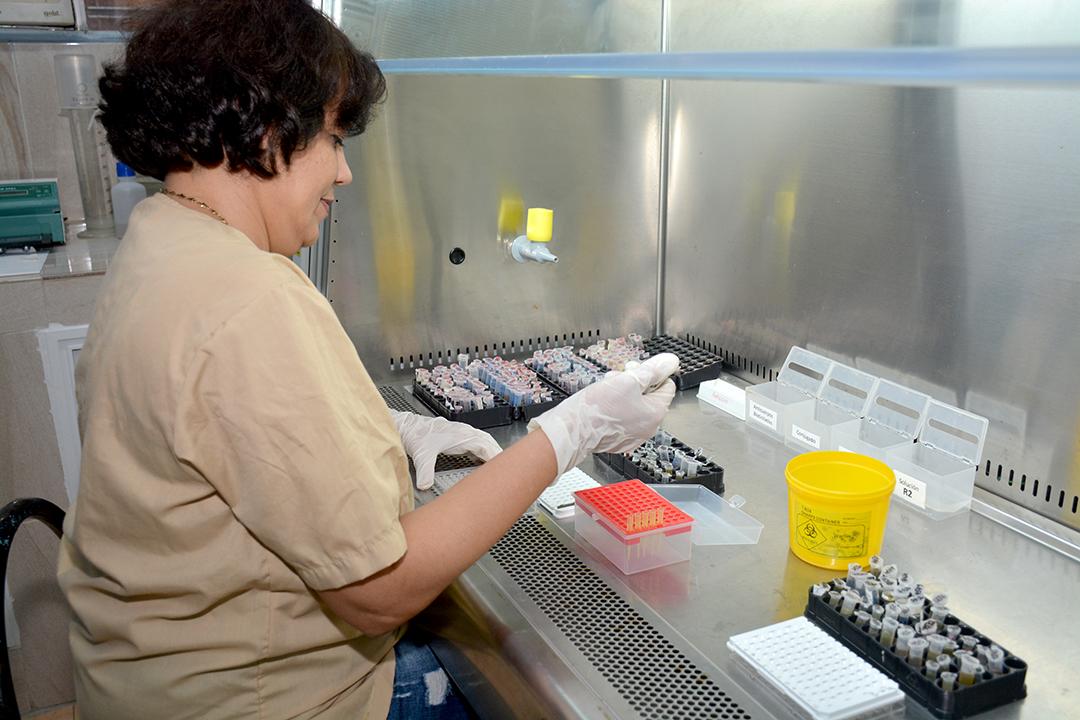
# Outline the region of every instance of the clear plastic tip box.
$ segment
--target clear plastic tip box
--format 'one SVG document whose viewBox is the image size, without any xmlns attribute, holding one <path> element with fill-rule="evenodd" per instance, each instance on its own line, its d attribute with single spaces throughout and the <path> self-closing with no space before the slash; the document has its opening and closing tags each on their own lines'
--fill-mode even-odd
<svg viewBox="0 0 1080 720">
<path fill-rule="evenodd" d="M 575 531 L 578 539 L 583 539 L 602 553 L 626 575 L 688 560 L 691 552 L 691 537 L 694 519 L 639 480 L 634 479 L 614 484 L 575 492 Z"/>
</svg>

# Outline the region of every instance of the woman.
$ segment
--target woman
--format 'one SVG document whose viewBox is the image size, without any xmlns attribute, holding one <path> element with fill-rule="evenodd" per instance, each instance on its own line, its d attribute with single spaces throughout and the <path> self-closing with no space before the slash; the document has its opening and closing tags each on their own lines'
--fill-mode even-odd
<svg viewBox="0 0 1080 720">
<path fill-rule="evenodd" d="M 64 531 L 59 576 L 74 615 L 70 634 L 80 715 L 86 718 L 374 718 L 462 713 L 459 702 L 438 696 L 429 707 L 408 706 L 423 694 L 391 691 L 418 684 L 434 663 L 430 652 L 403 638 L 405 624 L 493 544 L 551 481 L 591 451 L 629 449 L 654 432 L 673 396 L 674 357 L 656 357 L 633 371 L 613 374 L 537 420 L 533 432 L 502 454 L 489 435 L 457 424 L 388 412 L 330 306 L 288 258 L 315 240 L 337 189 L 352 180 L 343 149 L 344 138 L 361 134 L 385 86 L 376 64 L 303 0 L 174 0 L 143 13 L 122 60 L 107 67 L 101 83 L 103 123 L 117 159 L 165 182 L 165 191 L 138 205 L 106 279 L 77 369 L 83 456 L 79 494 Z M 414 510 L 406 452 L 427 482 L 437 452 L 471 450 L 490 461 L 435 501 Z"/>
</svg>

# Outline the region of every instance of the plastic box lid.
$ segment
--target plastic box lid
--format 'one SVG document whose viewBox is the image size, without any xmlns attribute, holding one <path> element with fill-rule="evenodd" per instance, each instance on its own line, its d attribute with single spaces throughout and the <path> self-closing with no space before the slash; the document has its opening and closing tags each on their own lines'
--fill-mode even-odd
<svg viewBox="0 0 1080 720">
<path fill-rule="evenodd" d="M 922 444 L 944 452 L 970 465 L 977 465 L 980 459 L 988 429 L 988 419 L 935 400 L 930 400 L 917 440 Z"/>
<path fill-rule="evenodd" d="M 779 383 L 795 388 L 810 396 L 819 397 L 827 374 L 834 362 L 822 356 L 797 346 L 793 346 L 784 362 L 777 379 Z"/>
<path fill-rule="evenodd" d="M 857 418 L 864 417 L 878 378 L 862 371 L 834 362 L 824 382 L 821 392 L 821 400 L 846 412 Z"/>
<path fill-rule="evenodd" d="M 930 400 L 930 396 L 880 378 L 870 398 L 866 413 L 866 419 L 888 428 L 911 440 L 916 438 L 924 418 Z"/>
</svg>

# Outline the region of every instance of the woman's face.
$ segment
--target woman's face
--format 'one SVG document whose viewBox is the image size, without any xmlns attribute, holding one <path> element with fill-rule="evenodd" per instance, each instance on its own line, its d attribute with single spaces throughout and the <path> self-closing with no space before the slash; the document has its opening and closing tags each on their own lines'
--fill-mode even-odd
<svg viewBox="0 0 1080 720">
<path fill-rule="evenodd" d="M 319 228 L 325 218 L 334 199 L 335 186 L 350 184 L 352 176 L 345 157 L 343 138 L 333 130 L 322 130 L 303 150 L 293 154 L 290 166 L 271 180 L 258 183 L 259 205 L 265 221 L 270 251 L 287 256 L 295 255 L 301 248 L 314 244 L 318 238 Z"/>
</svg>

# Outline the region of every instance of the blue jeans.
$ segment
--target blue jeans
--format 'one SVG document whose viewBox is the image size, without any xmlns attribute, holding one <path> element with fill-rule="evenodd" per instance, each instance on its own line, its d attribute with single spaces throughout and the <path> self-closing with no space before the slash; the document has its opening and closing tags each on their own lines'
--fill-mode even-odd
<svg viewBox="0 0 1080 720">
<path fill-rule="evenodd" d="M 393 693 L 388 720 L 469 720 L 474 717 L 462 700 L 445 671 L 423 637 L 407 632 L 395 646 L 396 666 Z"/>
</svg>

